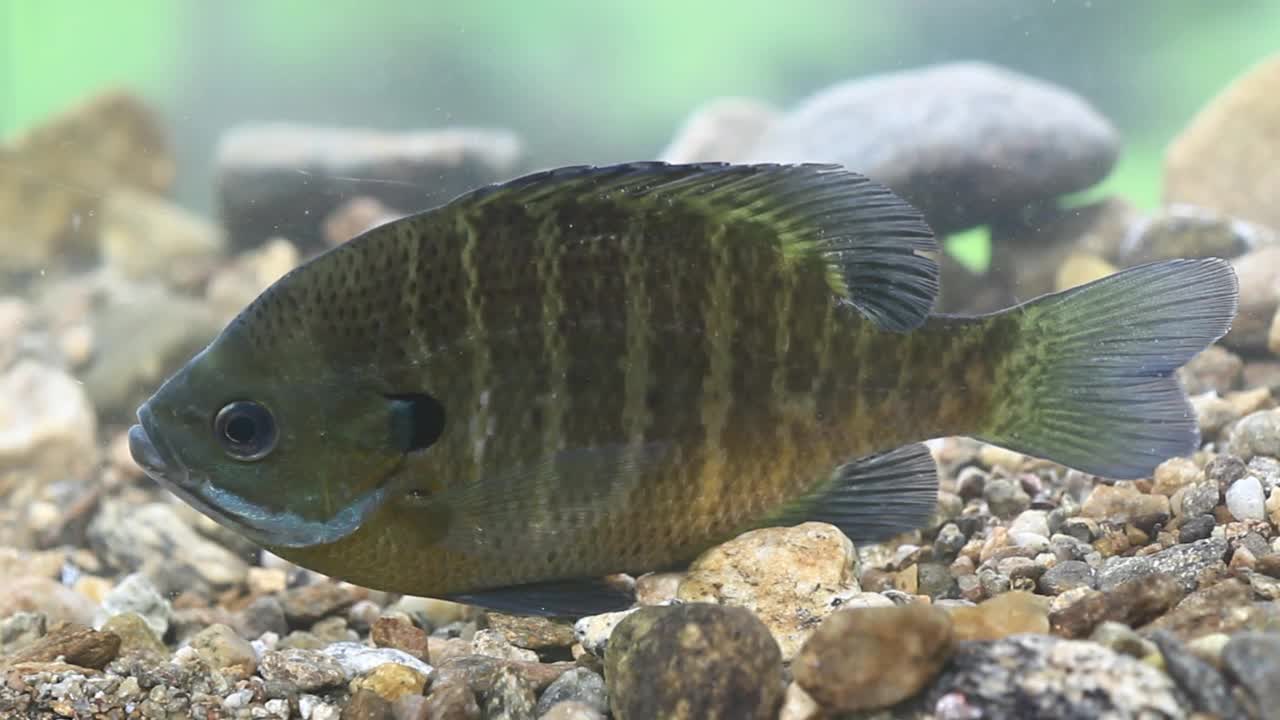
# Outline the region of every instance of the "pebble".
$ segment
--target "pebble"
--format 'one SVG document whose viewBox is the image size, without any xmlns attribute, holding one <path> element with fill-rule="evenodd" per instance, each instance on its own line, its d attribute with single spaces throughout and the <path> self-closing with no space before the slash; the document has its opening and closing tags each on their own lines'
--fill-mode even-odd
<svg viewBox="0 0 1280 720">
<path fill-rule="evenodd" d="M 556 705 L 568 702 L 577 703 L 602 716 L 609 712 L 608 694 L 604 680 L 600 675 L 585 668 L 576 668 L 566 672 L 549 685 L 542 693 L 534 713 L 541 719 Z"/>
<path fill-rule="evenodd" d="M 1186 544 L 1205 539 L 1209 537 L 1216 526 L 1216 519 L 1211 515 L 1198 515 L 1188 519 L 1181 524 L 1179 528 L 1178 543 Z"/>
<path fill-rule="evenodd" d="M 13 652 L 30 644 L 44 635 L 47 629 L 47 618 L 43 613 L 23 612 L 17 612 L 0 620 L 0 656 Z"/>
<path fill-rule="evenodd" d="M 1069 590 L 1053 599 L 1049 611 L 1050 628 L 1054 634 L 1069 638 L 1087 637 L 1098 625 L 1106 621 L 1114 621 L 1137 627 L 1159 617 L 1182 600 L 1186 594 L 1180 582 L 1173 576 L 1160 572 L 1124 582 L 1104 592 L 1085 587 Z"/>
<path fill-rule="evenodd" d="M 1193 517 L 1203 515 L 1211 515 L 1220 498 L 1220 491 L 1215 483 L 1206 482 L 1193 484 L 1180 491 L 1182 501 L 1174 507 L 1181 510 L 1180 515 L 1184 517 Z"/>
<path fill-rule="evenodd" d="M 1153 474 L 1154 485 L 1151 491 L 1170 497 L 1179 490 L 1197 481 L 1203 477 L 1203 470 L 1188 458 L 1176 457 L 1165 461 L 1157 466 Z"/>
<path fill-rule="evenodd" d="M 1177 375 L 1190 395 L 1197 395 L 1211 391 L 1224 395 L 1238 386 L 1245 362 L 1238 355 L 1219 345 L 1212 345 L 1199 353 L 1177 371 Z"/>
<path fill-rule="evenodd" d="M 168 631 L 172 614 L 172 608 L 169 602 L 162 596 L 148 577 L 141 573 L 131 573 L 125 577 L 108 592 L 101 602 L 101 618 L 128 612 L 137 614 L 145 620 L 157 636 L 163 638 Z"/>
<path fill-rule="evenodd" d="M 214 624 L 197 633 L 188 643 L 210 667 L 219 670 L 229 670 L 234 671 L 245 677 L 252 675 L 257 668 L 257 657 L 251 645 L 228 626 L 220 624 Z"/>
<path fill-rule="evenodd" d="M 256 639 L 267 633 L 272 633 L 282 636 L 288 634 L 288 626 L 282 605 L 276 595 L 264 595 L 256 598 L 233 617 L 232 625 L 245 638 Z"/>
<path fill-rule="evenodd" d="M 887 707 L 914 695 L 934 677 L 949 657 L 953 641 L 953 614 L 926 605 L 906 605 L 892 608 L 858 608 L 838 611 L 826 619 L 804 646 L 791 666 L 795 681 L 823 707 L 840 713 Z"/>
<path fill-rule="evenodd" d="M 85 478 L 98 455 L 96 440 L 97 423 L 95 411 L 81 384 L 64 372 L 29 359 L 21 359 L 12 367 L 0 374 L 0 469 L 25 469 L 44 479 L 60 479 L 65 476 Z"/>
<path fill-rule="evenodd" d="M 342 666 L 330 655 L 316 650 L 288 649 L 263 653 L 260 662 L 260 673 L 266 680 L 288 682 L 304 692 L 312 692 L 344 685 L 348 679 Z"/>
<path fill-rule="evenodd" d="M 957 231 L 1001 217 L 1028 204 L 1088 187 L 1105 177 L 1119 153 L 1119 137 L 1113 126 L 1078 96 L 1040 80 L 994 65 L 976 62 L 957 62 L 911 69 L 851 80 L 829 87 L 798 104 L 767 131 L 748 159 L 754 162 L 833 162 L 856 168 L 903 194 L 923 211 L 932 226 L 940 233 Z"/>
<path fill-rule="evenodd" d="M 536 694 L 516 671 L 509 667 L 500 670 L 495 679 L 492 689 L 482 697 L 483 708 L 485 717 L 500 720 L 532 720 L 535 716 Z"/>
<path fill-rule="evenodd" d="M 575 701 L 564 701 L 550 707 L 546 712 L 539 715 L 537 720 L 605 720 L 606 715 L 587 704 Z"/>
<path fill-rule="evenodd" d="M 1152 620 L 1147 630 L 1161 629 L 1170 631 L 1182 641 L 1189 641 L 1201 636 L 1216 633 L 1229 633 L 1252 626 L 1265 616 L 1260 605 L 1252 602 L 1252 591 L 1248 584 L 1238 579 L 1229 578 L 1187 595 L 1169 611 Z"/>
<path fill-rule="evenodd" d="M 415 670 L 425 676 L 430 676 L 432 672 L 431 666 L 407 653 L 391 648 L 373 648 L 354 642 L 335 642 L 325 647 L 322 652 L 336 661 L 349 679 L 367 674 L 384 663 L 398 663 Z"/>
<path fill-rule="evenodd" d="M 680 605 L 643 607 L 631 613 L 616 629 L 606 651 L 605 663 L 608 692 L 613 716 L 621 720 L 656 717 L 722 719 L 773 718 L 781 702 L 783 690 L 781 652 L 769 629 L 747 609 L 702 603 Z"/>
<path fill-rule="evenodd" d="M 1244 417 L 1232 430 L 1227 445 L 1227 451 L 1247 461 L 1257 456 L 1280 457 L 1280 409 L 1271 409 L 1252 413 Z"/>
<path fill-rule="evenodd" d="M 1142 659 L 1158 651 L 1157 647 L 1149 640 L 1141 636 L 1126 624 L 1114 621 L 1104 621 L 1097 626 L 1090 635 L 1089 639 L 1114 651 L 1135 658 Z"/>
<path fill-rule="evenodd" d="M 0 619 L 21 612 L 39 612 L 46 616 L 50 626 L 59 622 L 68 622 L 84 625 L 92 624 L 96 610 L 94 604 L 84 596 L 54 580 L 44 577 L 20 575 L 16 577 L 8 576 L 0 586 Z"/>
<path fill-rule="evenodd" d="M 1009 535 L 1016 538 L 1020 535 L 1027 534 L 1044 538 L 1046 543 L 1050 534 L 1047 517 L 1048 513 L 1043 510 L 1026 510 L 1018 515 L 1008 527 Z"/>
<path fill-rule="evenodd" d="M 1223 430 L 1236 421 L 1242 416 L 1231 403 L 1220 397 L 1214 391 L 1191 397 L 1191 402 L 1197 417 L 1197 422 L 1201 430 L 1202 437 L 1207 440 L 1217 438 Z M 1157 482 L 1158 491 L 1162 489 Z"/>
<path fill-rule="evenodd" d="M 7 664 L 14 665 L 21 663 L 49 663 L 61 657 L 70 665 L 100 670 L 118 656 L 121 640 L 117 635 L 70 623 L 60 623 L 49 629 L 47 634 L 5 658 Z"/>
<path fill-rule="evenodd" d="M 378 666 L 368 673 L 356 679 L 352 684 L 355 693 L 363 689 L 369 689 L 388 702 L 394 702 L 405 695 L 421 695 L 427 681 L 427 675 L 414 668 L 412 668 L 392 661 Z"/>
<path fill-rule="evenodd" d="M 1142 493 L 1130 485 L 1098 485 L 1093 490 L 1083 504 L 1080 511 L 1082 515 L 1099 520 L 1109 519 L 1121 522 L 1128 522 L 1140 517 L 1163 514 L 1167 517 L 1170 513 L 1170 499 L 1162 495 L 1153 495 Z"/>
<path fill-rule="evenodd" d="M 1280 635 L 1272 633 L 1245 632 L 1233 636 L 1222 649 L 1221 662 L 1224 673 L 1244 690 L 1246 703 L 1253 717 L 1272 717 L 1280 706 Z"/>
<path fill-rule="evenodd" d="M 1142 556 L 1108 558 L 1098 576 L 1099 588 L 1105 591 L 1113 589 L 1124 582 L 1158 573 L 1166 573 L 1178 580 L 1186 592 L 1192 592 L 1199 584 L 1200 575 L 1207 570 L 1219 569 L 1225 572 L 1225 558 L 1228 548 L 1226 539 L 1212 537 L 1184 545 L 1176 545 L 1150 555 Z"/>
<path fill-rule="evenodd" d="M 1112 651 L 1096 643 L 1027 633 L 985 643 L 959 644 L 939 676 L 912 706 L 934 708 L 949 697 L 957 704 L 956 694 L 971 713 L 961 716 L 971 718 L 1059 718 L 1075 720 L 1109 717 L 1185 718 L 1176 687 L 1167 675 L 1141 661 Z"/>
<path fill-rule="evenodd" d="M 89 526 L 88 535 L 90 542 L 104 560 L 114 566 L 144 573 L 155 582 L 159 591 L 176 593 L 190 589 L 224 589 L 244 582 L 247 575 L 247 566 L 244 560 L 217 544 L 199 535 L 184 522 L 169 503 L 152 503 L 137 507 L 126 502 L 106 502 Z"/>
<path fill-rule="evenodd" d="M 1053 567 L 1047 569 L 1038 581 L 1038 586 L 1041 592 L 1047 595 L 1058 595 L 1078 587 L 1094 587 L 1096 583 L 1096 575 L 1094 569 L 1085 562 L 1074 560 L 1067 560 L 1056 563 Z"/>
<path fill-rule="evenodd" d="M 1158 647 L 1162 657 L 1165 671 L 1191 700 L 1192 709 L 1220 718 L 1233 718 L 1242 717 L 1243 713 L 1221 673 L 1213 666 L 1189 653 L 1178 639 L 1166 631 L 1154 631 L 1149 634 L 1150 640 Z"/>
<path fill-rule="evenodd" d="M 391 706 L 389 702 L 371 690 L 365 689 L 357 689 L 343 708 L 340 716 L 341 720 L 393 720 Z"/>
<path fill-rule="evenodd" d="M 949 608 L 954 627 L 954 637 L 957 642 L 993 640 L 1019 633 L 1045 633 L 1049 632 L 1048 600 L 1024 591 L 1013 591 L 997 595 L 975 606 Z"/>
<path fill-rule="evenodd" d="M 742 607 L 752 611 L 772 632 L 782 652 L 784 661 L 790 661 L 820 621 L 853 594 L 860 592 L 858 555 L 849 539 L 835 527 L 824 523 L 810 522 L 787 528 L 767 528 L 748 532 L 705 552 L 692 563 L 678 590 L 679 601 L 689 603 L 711 602 Z"/>
<path fill-rule="evenodd" d="M 119 656 L 140 655 L 160 659 L 167 659 L 170 653 L 167 647 L 148 622 L 144 618 L 133 612 L 125 612 L 110 617 L 98 628 L 104 632 L 114 633 L 121 641 Z"/>
<path fill-rule="evenodd" d="M 478 630 L 473 637 L 473 647 L 476 654 L 507 660 L 530 662 L 538 662 L 538 656 L 536 651 L 514 647 L 501 632 L 496 630 Z"/>
<path fill-rule="evenodd" d="M 501 633 L 512 646 L 532 650 L 539 650 L 570 647 L 575 641 L 572 622 L 564 620 L 536 616 L 524 617 L 507 615 L 490 611 L 486 616 L 490 628 Z"/>
<path fill-rule="evenodd" d="M 424 662 L 430 662 L 428 633 L 401 618 L 383 616 L 374 622 L 370 631 L 370 638 L 376 646 L 400 650 Z"/>
<path fill-rule="evenodd" d="M 637 609 L 632 609 L 614 612 L 581 618 L 574 624 L 574 631 L 577 642 L 581 644 L 585 650 L 598 658 L 604 658 L 610 638 L 616 628 L 625 618 Z"/>
<path fill-rule="evenodd" d="M 100 255 L 104 263 L 125 278 L 133 282 L 158 279 L 175 286 L 191 286 L 199 283 L 223 252 L 225 240 L 221 229 L 161 196 L 127 188 L 115 188 L 105 196 L 101 209 L 99 236 Z"/>
<path fill-rule="evenodd" d="M 432 683 L 430 693 L 427 697 L 425 717 L 431 720 L 478 720 L 482 717 L 480 708 L 474 691 L 463 682 L 442 682 L 437 681 Z"/>
<path fill-rule="evenodd" d="M 1250 475 L 1235 481 L 1225 493 L 1226 506 L 1234 518 L 1238 520 L 1261 520 L 1265 518 L 1265 497 L 1261 483 L 1256 477 Z"/>
<path fill-rule="evenodd" d="M 330 581 L 319 581 L 286 591 L 282 598 L 282 604 L 286 618 L 292 627 L 308 627 L 323 619 L 333 615 L 339 614 L 367 595 L 367 591 L 349 584 Z"/>
<path fill-rule="evenodd" d="M 1030 504 L 1030 497 L 1016 481 L 1006 478 L 994 477 L 987 480 L 984 489 L 983 494 L 992 513 L 998 517 L 1005 518 L 1017 515 L 1028 508 Z"/>
</svg>

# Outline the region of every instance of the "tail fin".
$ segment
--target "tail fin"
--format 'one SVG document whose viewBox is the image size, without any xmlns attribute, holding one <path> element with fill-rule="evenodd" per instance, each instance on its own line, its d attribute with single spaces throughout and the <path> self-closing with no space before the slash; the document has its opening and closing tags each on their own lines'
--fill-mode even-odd
<svg viewBox="0 0 1280 720">
<path fill-rule="evenodd" d="M 1032 300 L 1008 312 L 1017 314 L 1020 342 L 996 377 L 998 401 L 979 439 L 1110 479 L 1132 479 L 1149 476 L 1160 462 L 1198 450 L 1200 436 L 1195 414 L 1173 372 L 1228 331 L 1237 309 L 1238 281 L 1229 263 L 1217 258 L 1159 262 L 1133 267 L 1085 285 Z"/>
</svg>

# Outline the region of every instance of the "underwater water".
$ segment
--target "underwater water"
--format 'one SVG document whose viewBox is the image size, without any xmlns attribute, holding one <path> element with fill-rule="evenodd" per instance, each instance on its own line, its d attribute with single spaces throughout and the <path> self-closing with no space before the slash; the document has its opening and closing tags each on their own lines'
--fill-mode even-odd
<svg viewBox="0 0 1280 720">
<path fill-rule="evenodd" d="M 1280 701 L 1280 4 L 1072 0 L 543 3 L 46 3 L 0 0 L 0 718 L 829 718 L 1269 718 Z"/>
</svg>

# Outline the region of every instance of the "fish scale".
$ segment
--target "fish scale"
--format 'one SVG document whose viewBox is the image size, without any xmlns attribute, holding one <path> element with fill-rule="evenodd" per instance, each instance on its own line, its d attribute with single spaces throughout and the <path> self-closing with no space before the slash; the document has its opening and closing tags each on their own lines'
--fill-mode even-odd
<svg viewBox="0 0 1280 720">
<path fill-rule="evenodd" d="M 930 315 L 937 287 L 936 243 L 918 211 L 883 186 L 829 165 L 641 164 L 546 171 L 470 193 L 444 206 L 382 225 L 292 271 L 266 291 L 142 408 L 129 447 L 145 470 L 202 511 L 300 565 L 378 589 L 459 600 L 517 612 L 582 614 L 616 608 L 619 595 L 595 578 L 679 567 L 712 545 L 753 527 L 829 521 L 856 542 L 873 542 L 919 527 L 933 513 L 938 479 L 923 439 L 966 434 L 1108 477 L 1139 478 L 1164 458 L 1196 449 L 1195 418 L 1172 373 L 1227 329 L 1235 311 L 1235 275 L 1220 260 L 1178 261 L 1141 267 L 981 318 Z M 236 458 L 208 421 L 233 399 L 255 405 L 279 433 L 279 443 L 249 461 Z M 1118 349 L 1099 363 L 1099 347 Z"/>
</svg>

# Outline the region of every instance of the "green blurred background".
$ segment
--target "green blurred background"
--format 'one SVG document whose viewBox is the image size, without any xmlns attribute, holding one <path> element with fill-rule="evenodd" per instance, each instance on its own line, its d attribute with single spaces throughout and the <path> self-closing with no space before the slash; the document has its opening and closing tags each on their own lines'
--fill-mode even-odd
<svg viewBox="0 0 1280 720">
<path fill-rule="evenodd" d="M 1119 191 L 1143 208 L 1159 203 L 1162 149 L 1198 108 L 1247 67 L 1280 48 L 1280 2 L 1261 0 L 624 0 L 401 1 L 353 0 L 0 0 L 0 135 L 20 129 L 106 85 L 126 85 L 145 95 L 168 119 L 181 166 L 177 196 L 187 205 L 208 211 L 210 156 L 220 131 L 235 123 L 280 120 L 399 129 L 457 124 L 510 127 L 525 137 L 533 165 L 637 159 L 656 155 L 692 107 L 714 96 L 745 94 L 786 106 L 826 85 L 852 77 L 948 60 L 985 59 L 1058 83 L 1085 96 L 1122 129 L 1126 151 L 1111 177 L 1088 194 Z"/>
</svg>

